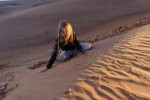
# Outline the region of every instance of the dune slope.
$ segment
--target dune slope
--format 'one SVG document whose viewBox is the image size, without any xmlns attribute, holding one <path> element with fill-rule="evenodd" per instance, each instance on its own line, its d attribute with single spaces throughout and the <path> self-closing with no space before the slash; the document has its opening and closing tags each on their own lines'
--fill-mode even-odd
<svg viewBox="0 0 150 100">
<path fill-rule="evenodd" d="M 92 0 L 94 1 L 88 0 L 17 0 L 19 4 L 4 5 L 0 7 L 0 13 L 4 15 L 0 15 L 0 95 L 0 99 L 5 97 L 5 100 L 42 100 L 40 99 L 49 100 L 55 98 L 62 94 L 66 88 L 71 82 L 75 80 L 82 70 L 90 66 L 96 60 L 98 56 L 104 53 L 120 40 L 124 34 L 120 35 L 101 41 L 100 40 L 113 35 L 109 35 L 121 28 L 118 27 L 124 28 L 124 31 L 135 28 L 146 24 L 134 24 L 140 19 L 145 19 L 149 18 L 150 14 L 150 0 Z M 95 41 L 95 37 L 99 36 L 101 38 L 97 40 L 98 42 L 94 42 L 94 49 L 91 50 L 84 55 L 79 56 L 72 59 L 67 62 L 59 64 L 55 63 L 57 66 L 43 74 L 38 73 L 45 67 L 45 65 L 50 57 L 50 55 L 54 41 L 56 37 L 57 29 L 58 24 L 61 19 L 66 19 L 70 20 L 73 26 L 75 31 L 78 35 L 81 40 L 90 40 Z M 135 54 L 143 55 L 143 50 L 141 54 L 136 52 Z M 147 20 L 143 20 L 144 23 L 148 24 Z M 137 52 L 141 46 L 136 48 Z M 31 68 L 35 67 L 35 70 L 28 69 Z M 111 55 L 108 59 L 114 58 Z M 137 62 L 130 64 L 136 65 Z M 132 53 L 128 52 L 131 57 Z M 113 53 L 116 53 L 118 49 Z M 141 65 L 141 62 L 137 63 Z M 144 64 L 147 62 L 145 60 Z M 20 5 L 20 1 L 22 2 Z M 146 47 L 142 47 L 145 49 Z M 114 61 L 118 63 L 120 62 Z M 114 66 L 116 66 L 114 62 Z M 12 11 L 9 10 L 12 9 Z"/>
<path fill-rule="evenodd" d="M 149 25 L 130 31 L 130 35 L 129 35 L 119 43 L 117 44 L 111 49 L 103 55 L 99 57 L 95 63 L 90 67 L 85 69 L 80 75 L 74 83 L 68 87 L 68 88 L 64 93 L 64 95 L 59 99 L 64 100 L 107 100 L 109 99 L 114 100 L 112 99 L 119 100 L 121 99 L 126 100 L 149 100 L 150 98 L 150 72 L 149 74 L 150 68 L 150 32 L 149 34 L 150 29 L 150 25 Z"/>
<path fill-rule="evenodd" d="M 50 43 L 54 41 L 56 37 L 57 30 L 57 26 L 60 20 L 62 19 L 66 19 L 70 20 L 73 25 L 75 32 L 80 35 L 82 34 L 83 37 L 91 37 L 96 34 L 99 33 L 102 29 L 106 30 L 115 25 L 110 24 L 114 21 L 109 19 L 117 18 L 118 20 L 118 17 L 138 13 L 149 11 L 150 9 L 149 7 L 150 1 L 146 0 L 142 1 L 138 0 L 132 0 L 134 1 L 129 0 L 123 1 L 125 0 L 97 0 L 93 1 L 87 0 L 57 0 L 57 2 L 49 3 L 40 6 L 34 7 L 29 8 L 31 9 L 23 10 L 23 11 L 10 14 L 4 18 L 0 19 L 0 53 L 0 60 L 1 60 L 0 64 L 12 62 L 11 65 L 17 66 L 19 64 L 14 64 L 13 61 L 14 62 L 18 59 L 22 60 L 22 56 L 29 54 L 39 55 L 41 53 L 39 52 L 44 52 L 48 53 L 47 49 L 48 50 L 51 46 Z M 129 21 L 129 19 L 125 20 L 124 19 L 119 22 L 121 23 Z M 106 24 L 105 22 L 106 20 L 110 20 Z M 33 0 L 28 0 L 26 1 L 28 2 Z M 32 58 L 29 55 L 28 58 Z M 24 2 L 27 0 L 22 0 Z M 19 61 L 17 61 L 21 63 L 23 62 Z M 50 0 L 45 0 L 48 1 L 52 1 Z M 37 52 L 36 54 L 33 52 Z"/>
</svg>

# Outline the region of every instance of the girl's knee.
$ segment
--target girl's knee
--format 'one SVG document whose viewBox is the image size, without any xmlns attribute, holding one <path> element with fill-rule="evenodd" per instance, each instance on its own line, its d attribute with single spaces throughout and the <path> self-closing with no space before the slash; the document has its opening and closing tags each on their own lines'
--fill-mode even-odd
<svg viewBox="0 0 150 100">
<path fill-rule="evenodd" d="M 62 55 L 58 57 L 58 60 L 62 62 L 66 62 L 64 61 L 68 60 L 68 57 L 64 55 Z"/>
<path fill-rule="evenodd" d="M 81 46 L 83 51 L 87 51 L 88 50 L 92 48 L 90 47 L 92 47 L 90 43 L 81 43 Z"/>
<path fill-rule="evenodd" d="M 87 46 L 88 50 L 92 48 L 90 47 L 92 47 L 90 43 L 87 43 Z"/>
</svg>

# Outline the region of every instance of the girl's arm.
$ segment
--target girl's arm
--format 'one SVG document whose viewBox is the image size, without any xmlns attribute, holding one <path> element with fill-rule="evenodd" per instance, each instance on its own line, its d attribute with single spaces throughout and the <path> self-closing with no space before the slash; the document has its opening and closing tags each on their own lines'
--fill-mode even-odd
<svg viewBox="0 0 150 100">
<path fill-rule="evenodd" d="M 53 51 L 51 55 L 51 57 L 47 65 L 46 64 L 47 69 L 51 68 L 57 57 L 59 49 L 58 51 L 58 41 L 57 43 L 58 39 L 56 39 L 56 43 L 55 43 Z"/>
<path fill-rule="evenodd" d="M 76 47 L 77 49 L 82 52 L 82 47 L 81 47 L 79 39 L 77 35 L 75 33 L 74 37 L 75 35 L 74 43 L 75 41 Z"/>
</svg>

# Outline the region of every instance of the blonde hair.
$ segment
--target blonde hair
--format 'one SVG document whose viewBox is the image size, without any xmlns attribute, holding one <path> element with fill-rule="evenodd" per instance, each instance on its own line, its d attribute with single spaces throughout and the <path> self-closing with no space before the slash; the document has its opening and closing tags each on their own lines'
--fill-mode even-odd
<svg viewBox="0 0 150 100">
<path fill-rule="evenodd" d="M 70 34 L 70 37 L 73 33 L 73 29 L 69 21 L 65 20 L 61 20 L 58 26 L 58 34 L 62 33 L 61 32 L 61 29 L 66 29 L 67 34 Z"/>
</svg>

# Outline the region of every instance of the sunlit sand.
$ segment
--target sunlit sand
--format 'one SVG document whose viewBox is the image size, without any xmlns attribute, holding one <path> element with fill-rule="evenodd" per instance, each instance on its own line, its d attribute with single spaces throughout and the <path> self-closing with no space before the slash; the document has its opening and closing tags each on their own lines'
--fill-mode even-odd
<svg viewBox="0 0 150 100">
<path fill-rule="evenodd" d="M 0 3 L 0 100 L 51 100 L 55 99 L 70 100 L 103 100 L 107 99 L 122 100 L 126 100 L 130 99 L 137 100 L 150 100 L 150 75 L 149 71 L 150 65 L 150 24 L 150 0 L 74 0 L 21 0 L 16 0 L 14 1 Z M 81 41 L 92 42 L 93 48 L 84 54 L 79 55 L 66 62 L 62 63 L 56 61 L 53 68 L 43 73 L 40 73 L 44 68 L 50 56 L 57 34 L 57 27 L 60 20 L 66 19 L 70 21 L 74 28 L 74 30 L 78 35 Z"/>
</svg>

